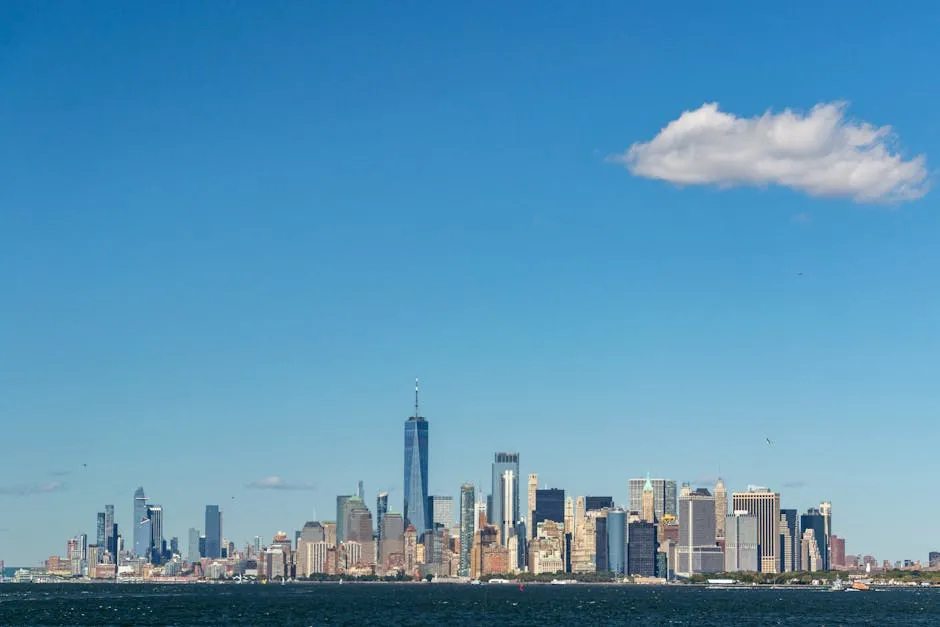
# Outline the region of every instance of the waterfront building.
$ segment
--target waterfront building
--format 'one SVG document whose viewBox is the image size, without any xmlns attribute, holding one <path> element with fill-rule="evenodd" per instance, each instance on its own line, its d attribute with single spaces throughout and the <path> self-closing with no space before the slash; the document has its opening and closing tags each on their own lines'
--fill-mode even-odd
<svg viewBox="0 0 940 627">
<path fill-rule="evenodd" d="M 416 379 L 415 386 L 415 414 L 404 423 L 404 489 L 403 512 L 406 524 L 414 525 L 419 537 L 428 529 L 433 527 L 428 506 L 428 449 L 429 443 L 428 422 L 419 414 L 418 393 L 418 383 Z"/>
<path fill-rule="evenodd" d="M 723 556 L 715 541 L 715 499 L 707 489 L 700 488 L 694 491 L 684 489 L 679 498 L 679 536 L 677 573 L 687 576 L 698 573 L 717 573 L 723 569 Z"/>
<path fill-rule="evenodd" d="M 773 573 L 779 572 L 781 567 L 780 548 L 780 495 L 765 487 L 749 486 L 747 492 L 736 492 L 732 494 L 732 510 L 737 511 L 746 511 L 749 515 L 757 517 L 758 527 L 758 541 L 760 556 L 760 572 Z"/>
<path fill-rule="evenodd" d="M 657 575 L 657 555 L 659 548 L 655 523 L 647 521 L 628 522 L 627 529 L 627 543 L 626 547 L 627 561 L 627 574 L 632 576 L 653 577 Z"/>
<path fill-rule="evenodd" d="M 824 569 L 822 555 L 820 549 L 821 539 L 816 537 L 814 527 L 809 527 L 804 530 L 802 538 L 802 559 L 803 569 L 809 571 L 818 571 Z"/>
<path fill-rule="evenodd" d="M 716 511 L 716 539 L 724 538 L 726 534 L 725 529 L 726 519 L 728 515 L 728 497 L 727 490 L 722 479 L 719 477 L 716 482 L 714 492 Z"/>
<path fill-rule="evenodd" d="M 845 543 L 845 539 L 835 535 L 833 535 L 829 538 L 831 543 L 829 547 L 830 563 L 829 565 L 832 570 L 844 569 L 846 566 Z"/>
<path fill-rule="evenodd" d="M 388 511 L 383 518 L 383 522 L 380 531 L 380 549 L 379 562 L 383 568 L 391 568 L 393 564 L 403 563 L 404 549 L 404 520 L 402 514 Z"/>
<path fill-rule="evenodd" d="M 826 517 L 818 508 L 809 508 L 807 512 L 800 517 L 801 524 L 800 525 L 805 541 L 806 535 L 805 533 L 808 529 L 813 531 L 812 536 L 817 545 L 817 552 L 819 555 L 820 563 L 817 568 L 813 568 L 808 570 L 829 570 L 828 558 L 829 550 L 826 533 Z M 805 548 L 802 555 L 813 554 L 813 551 L 807 552 Z"/>
<path fill-rule="evenodd" d="M 726 524 L 724 570 L 728 572 L 757 572 L 760 566 L 758 542 L 758 522 L 757 517 L 749 515 L 747 511 L 735 511 L 732 515 L 726 516 Z"/>
<path fill-rule="evenodd" d="M 779 553 L 781 561 L 780 572 L 791 572 L 800 570 L 801 556 L 801 536 L 798 513 L 796 509 L 781 509 L 779 534 L 780 532 L 780 548 Z"/>
<path fill-rule="evenodd" d="M 626 512 L 619 508 L 608 511 L 606 518 L 608 570 L 617 575 L 626 575 L 626 549 L 627 523 Z"/>
</svg>

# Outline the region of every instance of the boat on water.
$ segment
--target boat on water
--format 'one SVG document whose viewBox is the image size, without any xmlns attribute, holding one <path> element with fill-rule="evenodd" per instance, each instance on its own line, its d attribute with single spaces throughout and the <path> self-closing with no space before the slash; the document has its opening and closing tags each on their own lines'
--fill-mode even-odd
<svg viewBox="0 0 940 627">
<path fill-rule="evenodd" d="M 859 581 L 855 581 L 849 590 L 854 591 L 869 591 L 872 589 L 868 585 L 864 583 Z"/>
<path fill-rule="evenodd" d="M 845 589 L 841 578 L 837 578 L 830 587 L 830 591 L 837 592 L 842 591 Z"/>
</svg>

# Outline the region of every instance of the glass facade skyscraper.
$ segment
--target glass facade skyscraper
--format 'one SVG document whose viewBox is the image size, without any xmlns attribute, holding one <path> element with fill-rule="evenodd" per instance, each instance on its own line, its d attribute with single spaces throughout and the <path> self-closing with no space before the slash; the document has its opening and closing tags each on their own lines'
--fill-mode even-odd
<svg viewBox="0 0 940 627">
<path fill-rule="evenodd" d="M 608 570 L 616 574 L 626 574 L 626 537 L 627 533 L 626 512 L 621 509 L 607 511 L 608 566 Z"/>
<path fill-rule="evenodd" d="M 107 504 L 105 507 L 105 547 L 103 548 L 99 547 L 99 551 L 107 550 L 112 556 L 116 556 L 117 552 L 117 533 L 115 532 L 114 515 L 114 504 Z"/>
<path fill-rule="evenodd" d="M 470 576 L 470 567 L 471 551 L 473 542 L 475 509 L 475 487 L 468 483 L 461 486 L 460 499 L 460 547 L 458 571 L 459 576 L 466 577 Z"/>
<path fill-rule="evenodd" d="M 221 556 L 222 518 L 220 510 L 218 505 L 207 505 L 205 512 L 205 557 L 218 560 Z"/>
<path fill-rule="evenodd" d="M 428 505 L 428 422 L 419 415 L 417 396 L 418 390 L 416 381 L 416 391 L 415 414 L 406 421 L 404 427 L 404 487 L 403 510 L 406 528 L 410 524 L 414 526 L 420 538 L 426 530 L 431 529 L 431 521 Z"/>
<path fill-rule="evenodd" d="M 801 515 L 801 533 L 804 535 L 807 529 L 812 529 L 822 562 L 822 570 L 829 570 L 829 554 L 825 527 L 826 523 L 824 516 L 818 508 L 809 508 L 805 514 Z M 804 564 L 803 567 L 808 569 L 808 565 Z"/>
<path fill-rule="evenodd" d="M 537 489 L 535 493 L 535 510 L 533 511 L 532 520 L 528 521 L 530 538 L 536 536 L 538 524 L 547 520 L 556 522 L 562 524 L 565 522 L 565 494 L 564 490 L 558 489 Z"/>
<path fill-rule="evenodd" d="M 134 497 L 133 524 L 134 554 L 140 557 L 147 557 L 149 553 L 149 549 L 151 545 L 152 534 L 150 522 L 147 513 L 147 499 L 143 487 L 139 487 L 135 490 Z"/>
</svg>

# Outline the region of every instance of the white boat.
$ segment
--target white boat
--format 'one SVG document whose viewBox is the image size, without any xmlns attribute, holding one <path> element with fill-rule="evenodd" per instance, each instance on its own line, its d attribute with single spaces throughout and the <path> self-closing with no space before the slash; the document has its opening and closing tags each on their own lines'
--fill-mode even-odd
<svg viewBox="0 0 940 627">
<path fill-rule="evenodd" d="M 844 590 L 843 582 L 842 582 L 841 578 L 837 578 L 830 587 L 830 591 L 838 592 Z"/>
</svg>

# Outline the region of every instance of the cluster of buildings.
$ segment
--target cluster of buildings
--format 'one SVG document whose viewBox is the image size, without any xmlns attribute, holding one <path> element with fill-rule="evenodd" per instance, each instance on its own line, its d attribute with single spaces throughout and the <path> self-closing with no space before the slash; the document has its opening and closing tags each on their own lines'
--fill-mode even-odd
<svg viewBox="0 0 940 627">
<path fill-rule="evenodd" d="M 803 513 L 782 507 L 780 493 L 756 485 L 729 494 L 721 478 L 709 489 L 651 477 L 629 479 L 627 502 L 617 504 L 612 496 L 570 496 L 561 488 L 540 486 L 537 472 L 527 475 L 523 484 L 519 452 L 495 452 L 491 467 L 491 482 L 484 494 L 471 482 L 460 486 L 459 498 L 429 494 L 429 424 L 419 413 L 416 384 L 415 413 L 404 423 L 404 487 L 401 513 L 389 509 L 388 493 L 379 493 L 371 509 L 360 480 L 356 493 L 336 496 L 335 520 L 306 522 L 292 537 L 281 531 L 265 544 L 260 536 L 240 549 L 222 536 L 222 512 L 217 505 L 206 505 L 204 532 L 191 527 L 184 547 L 177 538 L 164 538 L 163 507 L 149 502 L 142 487 L 134 493 L 132 529 L 123 535 L 115 522 L 113 504 L 97 515 L 97 540 L 91 544 L 84 533 L 68 541 L 66 558 L 53 557 L 46 561 L 46 574 L 106 579 L 121 577 L 305 579 L 339 575 L 401 578 L 454 577 L 469 579 L 512 574 L 604 573 L 613 578 L 666 579 L 711 573 L 888 569 L 870 556 L 846 556 L 845 541 L 833 533 L 831 503 L 825 501 Z M 930 554 L 931 563 L 940 566 L 940 554 Z"/>
</svg>

